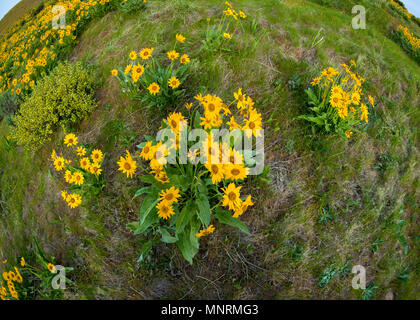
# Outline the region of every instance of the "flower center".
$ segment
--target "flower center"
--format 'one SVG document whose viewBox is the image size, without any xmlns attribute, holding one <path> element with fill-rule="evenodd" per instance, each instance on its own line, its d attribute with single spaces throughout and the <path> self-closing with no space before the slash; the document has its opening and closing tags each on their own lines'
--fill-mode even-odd
<svg viewBox="0 0 420 320">
<path fill-rule="evenodd" d="M 219 172 L 219 169 L 217 165 L 212 165 L 212 167 L 211 168 L 213 173 L 216 174 Z"/>
<path fill-rule="evenodd" d="M 240 174 L 240 170 L 236 168 L 234 168 L 231 172 L 232 175 L 235 176 L 239 175 Z"/>
<path fill-rule="evenodd" d="M 234 201 L 236 200 L 236 194 L 234 192 L 230 192 L 228 196 L 229 200 Z"/>
<path fill-rule="evenodd" d="M 168 201 L 171 201 L 174 197 L 172 193 L 167 194 L 165 195 L 165 199 Z"/>
<path fill-rule="evenodd" d="M 125 163 L 124 166 L 124 167 L 126 170 L 130 170 L 131 169 L 131 165 L 129 163 Z"/>
</svg>

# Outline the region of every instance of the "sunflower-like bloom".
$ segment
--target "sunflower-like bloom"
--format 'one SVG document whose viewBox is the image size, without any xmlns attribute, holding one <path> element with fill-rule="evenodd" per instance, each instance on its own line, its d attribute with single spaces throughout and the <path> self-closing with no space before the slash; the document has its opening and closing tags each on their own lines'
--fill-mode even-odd
<svg viewBox="0 0 420 320">
<path fill-rule="evenodd" d="M 132 60 L 136 60 L 137 58 L 137 53 L 135 51 L 131 51 L 129 55 L 130 59 Z"/>
<path fill-rule="evenodd" d="M 56 157 L 56 159 L 54 161 L 54 166 L 57 171 L 61 171 L 65 167 L 66 163 L 64 158 L 62 157 Z"/>
<path fill-rule="evenodd" d="M 48 270 L 52 273 L 55 273 L 56 271 L 56 269 L 54 265 L 50 263 L 47 265 Z"/>
<path fill-rule="evenodd" d="M 172 205 L 165 201 L 162 201 L 158 203 L 156 207 L 158 210 L 158 216 L 163 219 L 167 220 L 168 219 L 175 214 Z"/>
<path fill-rule="evenodd" d="M 151 94 L 155 95 L 160 92 L 160 87 L 157 83 L 153 82 L 154 83 L 150 84 L 148 88 L 147 88 L 150 93 Z"/>
<path fill-rule="evenodd" d="M 117 69 L 113 69 L 111 72 L 112 75 L 114 76 L 118 76 L 118 70 Z"/>
<path fill-rule="evenodd" d="M 245 168 L 243 164 L 228 164 L 224 166 L 224 173 L 226 177 L 226 179 L 237 180 L 244 180 L 247 176 L 249 172 L 249 168 Z"/>
<path fill-rule="evenodd" d="M 80 195 L 78 194 L 69 194 L 67 197 L 66 201 L 67 201 L 69 207 L 73 209 L 81 205 L 82 201 L 82 199 Z"/>
<path fill-rule="evenodd" d="M 201 237 L 209 235 L 215 231 L 215 227 L 212 225 L 210 225 L 207 229 L 203 229 L 198 232 L 200 233 L 195 233 L 196 237 L 201 238 Z"/>
<path fill-rule="evenodd" d="M 213 183 L 213 184 L 217 184 L 222 180 L 224 176 L 224 172 L 223 165 L 221 164 L 206 164 L 205 167 L 210 171 L 211 175 L 211 179 Z"/>
<path fill-rule="evenodd" d="M 89 167 L 89 172 L 97 176 L 101 175 L 102 171 L 101 167 L 99 163 L 92 163 Z"/>
<path fill-rule="evenodd" d="M 180 190 L 172 186 L 171 188 L 164 190 L 161 191 L 159 195 L 160 195 L 159 201 L 165 201 L 169 204 L 171 204 L 174 202 L 178 202 L 178 198 L 182 195 L 180 195 Z"/>
<path fill-rule="evenodd" d="M 70 170 L 66 170 L 65 175 L 64 173 L 64 177 L 66 181 L 66 182 L 71 183 L 73 183 L 73 176 L 71 171 Z"/>
<path fill-rule="evenodd" d="M 77 145 L 78 141 L 78 138 L 72 133 L 71 133 L 67 135 L 66 136 L 64 139 L 64 144 L 68 147 L 69 147 Z"/>
<path fill-rule="evenodd" d="M 178 135 L 180 131 L 181 131 L 187 126 L 187 122 L 182 113 L 173 113 L 169 115 L 166 120 L 171 129 L 175 134 L 176 135 Z"/>
<path fill-rule="evenodd" d="M 224 192 L 222 205 L 224 206 L 228 206 L 230 210 L 235 210 L 241 206 L 242 205 L 242 201 L 240 198 L 240 192 L 241 186 L 237 187 L 236 187 L 234 183 L 230 183 L 227 188 L 221 188 Z"/>
<path fill-rule="evenodd" d="M 174 50 L 167 52 L 167 55 L 169 59 L 173 61 L 177 59 L 178 59 L 179 55 L 179 53 Z"/>
<path fill-rule="evenodd" d="M 77 171 L 73 174 L 72 178 L 72 182 L 77 185 L 79 186 L 83 184 L 84 182 L 84 177 L 82 173 Z"/>
<path fill-rule="evenodd" d="M 153 157 L 154 153 L 154 149 L 152 145 L 152 141 L 148 141 L 143 148 L 139 156 L 139 157 L 144 159 L 145 160 L 151 160 Z"/>
<path fill-rule="evenodd" d="M 251 196 L 249 195 L 246 200 L 242 202 L 241 206 L 236 209 L 234 213 L 233 218 L 237 218 L 243 214 L 247 209 L 250 205 L 251 206 L 255 204 L 251 201 Z"/>
<path fill-rule="evenodd" d="M 132 178 L 134 173 L 136 172 L 137 166 L 137 162 L 132 159 L 131 155 L 127 149 L 126 152 L 126 156 L 125 158 L 121 156 L 120 161 L 118 161 L 119 168 L 118 170 L 123 172 L 123 174 L 127 174 L 127 179 L 128 177 Z"/>
<path fill-rule="evenodd" d="M 175 89 L 179 87 L 180 85 L 180 81 L 176 77 L 172 77 L 168 80 L 168 84 L 171 88 Z"/>
<path fill-rule="evenodd" d="M 190 59 L 188 55 L 189 54 L 183 54 L 180 59 L 180 62 L 185 65 L 186 63 L 187 65 L 190 61 Z"/>
<path fill-rule="evenodd" d="M 103 158 L 103 154 L 101 150 L 97 149 L 96 149 L 92 151 L 91 158 L 94 164 L 95 163 L 99 163 L 101 162 Z"/>
<path fill-rule="evenodd" d="M 143 60 L 147 60 L 151 57 L 154 50 L 154 48 L 144 48 L 140 51 L 139 55 Z"/>
<path fill-rule="evenodd" d="M 186 39 L 182 34 L 176 34 L 176 40 L 180 42 L 181 43 L 185 43 Z"/>
<path fill-rule="evenodd" d="M 89 158 L 87 157 L 83 157 L 85 158 L 80 159 L 80 167 L 85 170 L 88 171 L 90 166 L 91 166 L 91 163 Z"/>
<path fill-rule="evenodd" d="M 85 155 L 86 153 L 86 149 L 83 147 L 81 146 L 77 148 L 77 155 L 81 157 Z"/>
</svg>

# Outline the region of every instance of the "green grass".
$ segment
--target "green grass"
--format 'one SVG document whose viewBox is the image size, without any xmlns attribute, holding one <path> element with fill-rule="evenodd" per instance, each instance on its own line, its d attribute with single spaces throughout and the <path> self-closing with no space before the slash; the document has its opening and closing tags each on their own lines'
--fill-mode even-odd
<svg viewBox="0 0 420 320">
<path fill-rule="evenodd" d="M 223 1 L 148 1 L 147 10 L 130 15 L 114 12 L 90 24 L 70 58 L 94 64 L 102 88 L 96 93 L 101 106 L 87 119 L 82 122 L 77 133 L 80 139 L 103 149 L 106 153 L 104 172 L 107 184 L 102 194 L 85 208 L 73 211 L 65 207 L 59 196 L 60 191 L 49 172 L 49 155 L 52 148 L 59 148 L 63 133 L 57 133 L 55 140 L 33 156 L 18 148 L 7 152 L 0 145 L 0 197 L 1 204 L 0 255 L 7 257 L 17 255 L 30 245 L 30 235 L 35 234 L 48 252 L 65 265 L 76 268 L 72 276 L 74 284 L 66 294 L 73 298 L 121 298 L 128 299 L 157 298 L 191 299 L 222 298 L 233 299 L 264 298 L 287 299 L 382 299 L 391 291 L 396 299 L 418 299 L 420 230 L 417 218 L 419 190 L 418 146 L 420 69 L 389 36 L 388 24 L 409 23 L 393 13 L 382 1 L 362 1 L 368 9 L 368 30 L 352 30 L 351 25 L 351 1 L 342 6 L 333 1 L 266 0 L 233 1 L 234 5 L 245 10 L 254 26 L 244 27 L 232 41 L 231 52 L 212 55 L 198 52 L 207 17 L 221 11 Z M 153 258 L 139 268 L 135 265 L 142 238 L 133 236 L 124 226 L 135 219 L 141 199 L 131 199 L 140 182 L 138 177 L 129 181 L 116 171 L 116 160 L 128 149 L 132 152 L 145 134 L 152 135 L 157 132 L 161 117 L 147 112 L 141 105 L 124 97 L 116 80 L 110 76 L 111 69 L 124 65 L 124 59 L 133 48 L 154 47 L 156 52 L 168 51 L 178 31 L 187 37 L 189 54 L 192 58 L 192 74 L 187 84 L 190 100 L 199 90 L 216 94 L 231 101 L 233 92 L 240 86 L 257 101 L 257 106 L 263 114 L 265 126 L 266 164 L 270 166 L 271 183 L 267 185 L 254 177 L 244 187 L 255 199 L 256 205 L 241 217 L 251 231 L 250 237 L 217 223 L 215 234 L 202 240 L 202 247 L 192 267 L 176 251 L 161 244 L 154 251 Z M 294 119 L 304 111 L 305 98 L 302 91 L 321 68 L 346 62 L 350 59 L 357 61 L 359 71 L 366 79 L 370 94 L 376 97 L 377 105 L 368 125 L 348 142 L 337 136 L 313 136 L 305 123 Z M 369 288 L 362 292 L 351 288 L 352 274 L 345 267 L 360 264 L 366 267 Z M 7 135 L 7 126 L 3 121 L 0 136 Z M 183 101 L 175 108 L 182 110 Z"/>
</svg>

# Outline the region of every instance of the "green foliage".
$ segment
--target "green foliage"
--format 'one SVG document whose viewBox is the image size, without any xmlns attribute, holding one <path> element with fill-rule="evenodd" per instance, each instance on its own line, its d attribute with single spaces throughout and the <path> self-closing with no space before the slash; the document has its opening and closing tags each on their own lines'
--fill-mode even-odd
<svg viewBox="0 0 420 320">
<path fill-rule="evenodd" d="M 126 1 L 121 1 L 119 7 L 120 10 L 125 13 L 132 13 L 140 10 L 145 8 L 145 4 L 144 0 L 124 0 Z"/>
<path fill-rule="evenodd" d="M 97 105 L 94 98 L 94 84 L 92 73 L 79 63 L 73 64 L 67 62 L 58 65 L 54 71 L 37 84 L 31 96 L 24 101 L 19 112 L 13 119 L 14 127 L 11 134 L 12 138 L 16 140 L 19 145 L 24 145 L 29 148 L 36 149 L 46 142 L 50 140 L 51 136 L 58 127 L 65 127 L 76 123 L 87 116 Z"/>
<path fill-rule="evenodd" d="M 403 29 L 398 29 L 396 30 L 392 30 L 391 33 L 391 38 L 400 45 L 403 49 L 405 51 L 418 63 L 420 64 L 420 47 L 414 47 L 412 43 L 410 42 L 410 39 L 405 36 L 404 31 Z M 410 34 L 411 39 L 412 39 L 411 41 L 415 41 L 412 38 L 416 36 Z M 410 33 L 407 28 L 407 35 Z"/>
</svg>

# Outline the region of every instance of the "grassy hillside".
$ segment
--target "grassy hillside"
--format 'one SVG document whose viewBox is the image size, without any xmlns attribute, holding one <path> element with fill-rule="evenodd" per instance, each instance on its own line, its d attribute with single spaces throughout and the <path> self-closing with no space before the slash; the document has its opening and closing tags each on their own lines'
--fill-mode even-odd
<svg viewBox="0 0 420 320">
<path fill-rule="evenodd" d="M 14 27 L 17 22 L 26 15 L 32 10 L 38 8 L 39 6 L 44 0 L 22 0 L 11 9 L 0 21 L 0 36 L 1 36 L 10 29 Z"/>
<path fill-rule="evenodd" d="M 60 192 L 49 164 L 51 150 L 62 146 L 63 131 L 58 132 L 52 141 L 34 154 L 21 148 L 11 148 L 0 142 L 0 257 L 17 257 L 29 252 L 34 235 L 45 249 L 64 265 L 76 268 L 71 277 L 74 283 L 66 292 L 67 298 L 98 299 L 142 299 L 146 298 L 201 299 L 418 299 L 420 278 L 419 165 L 420 67 L 390 37 L 390 30 L 401 23 L 420 35 L 419 27 L 391 10 L 385 1 L 357 1 L 367 7 L 367 30 L 353 30 L 351 8 L 356 1 L 248 0 L 231 2 L 247 13 L 249 21 L 234 38 L 231 51 L 207 54 L 199 50 L 207 17 L 213 17 L 222 10 L 224 1 L 149 0 L 146 9 L 129 15 L 116 10 L 89 24 L 69 59 L 93 65 L 101 88 L 95 93 L 100 106 L 76 128 L 78 137 L 107 153 L 103 167 L 107 183 L 101 195 L 76 211 L 69 209 L 60 198 Z M 171 50 L 176 32 L 188 38 L 187 49 L 192 61 L 192 74 L 187 83 L 188 97 L 173 109 L 182 111 L 184 104 L 200 91 L 213 93 L 229 101 L 240 86 L 253 98 L 264 120 L 266 163 L 270 168 L 269 184 L 257 177 L 249 179 L 243 189 L 253 195 L 255 205 L 240 218 L 250 229 L 250 236 L 217 223 L 215 234 L 205 239 L 191 267 L 178 252 L 161 243 L 154 250 L 152 259 L 139 266 L 136 262 L 143 238 L 132 234 L 125 225 L 136 220 L 141 198 L 131 199 L 141 183 L 139 176 L 128 182 L 117 170 L 116 162 L 126 149 L 135 152 L 134 146 L 143 141 L 143 135 L 156 135 L 163 115 L 147 111 L 142 104 L 123 95 L 119 84 L 110 70 L 123 65 L 130 51 L 153 46 L 158 53 Z M 369 124 L 347 141 L 336 135 L 314 135 L 307 124 L 295 119 L 306 111 L 304 90 L 323 68 L 349 62 L 350 58 L 356 62 L 358 72 L 367 79 L 368 92 L 378 100 Z M 359 264 L 366 267 L 368 286 L 367 290 L 353 290 L 351 267 Z M 10 128 L 4 120 L 0 126 L 0 136 L 8 136 Z"/>
</svg>

